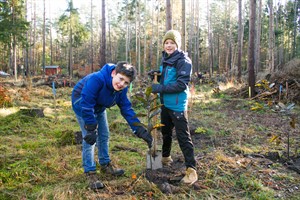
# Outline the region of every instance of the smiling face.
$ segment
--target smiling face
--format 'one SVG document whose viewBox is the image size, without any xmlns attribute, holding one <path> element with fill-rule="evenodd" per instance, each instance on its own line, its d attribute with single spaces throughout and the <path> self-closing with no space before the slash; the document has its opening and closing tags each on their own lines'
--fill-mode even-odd
<svg viewBox="0 0 300 200">
<path fill-rule="evenodd" d="M 116 73 L 115 69 L 114 71 L 113 69 L 111 76 L 112 74 L 113 80 L 112 78 L 112 83 L 114 90 L 119 91 L 120 91 L 125 88 L 130 84 L 130 78 L 120 73 Z"/>
<path fill-rule="evenodd" d="M 177 46 L 175 42 L 173 40 L 169 39 L 167 39 L 164 43 L 164 51 L 169 55 L 170 55 L 176 51 L 177 50 Z"/>
</svg>

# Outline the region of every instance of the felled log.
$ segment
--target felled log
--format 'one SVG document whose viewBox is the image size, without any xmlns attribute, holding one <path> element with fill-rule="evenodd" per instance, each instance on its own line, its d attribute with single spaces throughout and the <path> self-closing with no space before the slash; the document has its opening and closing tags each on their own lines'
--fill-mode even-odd
<svg viewBox="0 0 300 200">
<path fill-rule="evenodd" d="M 269 96 L 270 96 L 278 92 L 277 90 L 272 90 L 274 91 L 269 92 L 271 91 L 267 91 L 257 95 L 251 98 L 251 100 L 259 98 L 263 98 Z"/>
</svg>

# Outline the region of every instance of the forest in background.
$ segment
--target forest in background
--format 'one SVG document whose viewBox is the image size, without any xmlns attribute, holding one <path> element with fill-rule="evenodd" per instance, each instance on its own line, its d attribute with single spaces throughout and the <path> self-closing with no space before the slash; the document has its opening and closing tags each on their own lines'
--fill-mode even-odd
<svg viewBox="0 0 300 200">
<path fill-rule="evenodd" d="M 162 38 L 167 29 L 178 29 L 183 36 L 182 49 L 188 52 L 193 62 L 194 72 L 206 72 L 211 76 L 215 74 L 224 75 L 228 78 L 236 78 L 240 81 L 242 75 L 252 76 L 249 85 L 253 85 L 257 73 L 261 71 L 274 72 L 281 69 L 288 61 L 300 56 L 299 16 L 300 0 L 283 1 L 279 0 L 258 1 L 252 0 L 209 0 L 205 1 L 191 0 L 137 0 L 101 1 L 101 8 L 96 10 L 94 5 L 95 0 L 87 1 L 85 9 L 79 9 L 73 6 L 73 1 L 69 0 L 64 12 L 57 16 L 50 16 L 51 1 L 45 0 L 0 0 L 0 46 L 2 50 L 0 56 L 0 69 L 14 75 L 16 79 L 26 71 L 26 76 L 44 74 L 44 66 L 51 65 L 58 65 L 62 67 L 64 73 L 72 78 L 78 67 L 86 67 L 90 73 L 96 70 L 107 62 L 116 62 L 120 60 L 126 60 L 137 66 L 139 74 L 143 74 L 147 70 L 158 67 L 162 49 Z M 42 10 L 37 6 L 37 2 L 42 6 Z"/>
</svg>

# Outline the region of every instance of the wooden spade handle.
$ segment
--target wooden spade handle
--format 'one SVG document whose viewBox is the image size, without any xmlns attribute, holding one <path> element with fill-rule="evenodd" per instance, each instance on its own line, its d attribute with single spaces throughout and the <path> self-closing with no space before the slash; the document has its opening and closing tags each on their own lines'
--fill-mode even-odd
<svg viewBox="0 0 300 200">
<path fill-rule="evenodd" d="M 157 146 L 157 129 L 154 129 L 153 132 L 153 149 L 152 156 L 154 157 L 156 156 Z M 158 106 L 157 105 L 157 93 L 155 93 L 154 96 L 154 107 Z M 158 73 L 156 72 L 154 72 L 154 83 L 157 83 L 157 77 Z M 157 115 L 155 115 L 153 119 L 154 119 L 154 125 L 158 124 L 157 123 Z"/>
</svg>

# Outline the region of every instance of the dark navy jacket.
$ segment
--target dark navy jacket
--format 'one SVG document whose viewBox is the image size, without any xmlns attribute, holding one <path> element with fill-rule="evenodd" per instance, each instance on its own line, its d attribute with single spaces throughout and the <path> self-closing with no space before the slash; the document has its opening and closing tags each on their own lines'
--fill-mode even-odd
<svg viewBox="0 0 300 200">
<path fill-rule="evenodd" d="M 132 124 L 136 122 L 140 122 L 137 117 L 131 106 L 131 104 L 127 97 L 127 87 L 120 91 L 115 91 L 112 84 L 112 78 L 111 73 L 115 68 L 115 64 L 106 64 L 101 70 L 88 75 L 78 82 L 75 86 L 72 92 L 72 105 L 74 112 L 78 115 L 82 117 L 86 125 L 93 125 L 97 124 L 94 114 L 103 112 L 107 108 L 117 105 L 120 109 L 122 115 L 126 120 L 134 132 L 138 128 Z"/>
<path fill-rule="evenodd" d="M 186 53 L 177 50 L 169 56 L 166 52 L 163 52 L 161 65 L 160 68 L 161 73 L 160 84 L 153 85 L 152 91 L 160 94 L 161 103 L 166 107 L 174 111 L 181 112 L 187 110 L 189 89 L 188 85 L 191 79 L 192 70 L 192 66 L 191 61 L 188 57 Z"/>
</svg>

